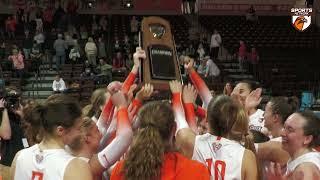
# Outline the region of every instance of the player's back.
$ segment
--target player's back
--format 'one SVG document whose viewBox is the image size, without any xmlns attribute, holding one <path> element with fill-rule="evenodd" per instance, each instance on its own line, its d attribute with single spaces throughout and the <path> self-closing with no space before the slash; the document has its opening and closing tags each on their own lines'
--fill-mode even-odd
<svg viewBox="0 0 320 180">
<path fill-rule="evenodd" d="M 17 155 L 14 177 L 15 180 L 25 179 L 34 180 L 39 180 L 43 179 L 48 180 L 63 180 L 65 170 L 70 161 L 74 159 L 75 157 L 71 155 L 63 149 L 57 149 L 41 150 L 37 144 L 29 148 L 20 151 L 18 157 Z"/>
<path fill-rule="evenodd" d="M 241 180 L 241 174 L 242 160 L 244 155 L 245 149 L 241 144 L 235 141 L 230 140 L 212 135 L 208 133 L 207 134 L 201 135 L 196 137 L 193 155 L 192 159 L 197 160 L 205 164 L 208 168 L 212 179 L 216 179 Z"/>
</svg>

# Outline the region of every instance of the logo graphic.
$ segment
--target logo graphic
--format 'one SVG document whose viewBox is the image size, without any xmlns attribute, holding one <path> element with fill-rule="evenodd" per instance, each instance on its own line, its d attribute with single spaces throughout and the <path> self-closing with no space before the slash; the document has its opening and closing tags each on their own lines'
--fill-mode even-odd
<svg viewBox="0 0 320 180">
<path fill-rule="evenodd" d="M 312 8 L 293 8 L 291 9 L 292 17 L 292 24 L 296 30 L 300 31 L 301 32 L 305 31 L 309 26 L 310 28 L 311 22 L 311 18 Z"/>
</svg>

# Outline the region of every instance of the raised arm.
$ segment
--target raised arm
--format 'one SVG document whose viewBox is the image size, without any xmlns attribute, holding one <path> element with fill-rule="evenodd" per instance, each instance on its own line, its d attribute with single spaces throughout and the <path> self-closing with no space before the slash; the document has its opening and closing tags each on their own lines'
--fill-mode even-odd
<svg viewBox="0 0 320 180">
<path fill-rule="evenodd" d="M 192 58 L 186 57 L 185 63 L 186 61 L 185 67 L 187 70 L 189 74 L 189 76 L 193 84 L 196 88 L 199 93 L 200 96 L 203 102 L 205 108 L 207 107 L 209 103 L 212 98 L 212 96 L 209 89 L 203 80 L 199 75 L 194 69 L 193 67 L 194 63 L 194 61 Z"/>
<path fill-rule="evenodd" d="M 116 138 L 106 147 L 100 152 L 92 158 L 89 162 L 94 175 L 99 175 L 105 170 L 112 166 L 127 150 L 131 143 L 133 134 L 130 121 L 128 117 L 127 102 L 124 93 L 119 91 L 112 96 L 112 101 L 118 109 L 117 114 L 117 123 Z"/>
<path fill-rule="evenodd" d="M 194 108 L 194 103 L 197 97 L 197 92 L 194 87 L 190 84 L 187 84 L 189 85 L 184 86 L 182 95 L 183 99 L 183 103 L 186 117 L 186 119 L 191 129 L 197 134 L 196 117 L 195 111 Z"/>
<path fill-rule="evenodd" d="M 175 120 L 177 125 L 176 138 L 176 145 L 179 151 L 183 154 L 189 158 L 192 158 L 195 140 L 196 135 L 195 134 L 186 121 L 184 112 L 181 99 L 182 86 L 180 82 L 176 81 L 172 81 L 168 84 L 170 85 L 170 89 L 172 93 L 172 102 L 173 108 L 175 115 Z"/>
<path fill-rule="evenodd" d="M 11 128 L 9 120 L 9 118 L 7 110 L 4 106 L 5 102 L 4 99 L 0 99 L 0 109 L 4 109 L 2 111 L 2 118 L 0 128 L 0 138 L 5 139 L 3 140 L 7 140 L 11 139 Z"/>
<path fill-rule="evenodd" d="M 125 81 L 123 85 L 122 90 L 125 94 L 126 93 L 129 91 L 131 85 L 133 84 L 139 69 L 140 65 L 140 59 L 144 59 L 146 58 L 146 54 L 144 50 L 141 49 L 141 47 L 137 47 L 136 50 L 136 51 L 133 56 L 134 65 L 131 71 Z"/>
</svg>

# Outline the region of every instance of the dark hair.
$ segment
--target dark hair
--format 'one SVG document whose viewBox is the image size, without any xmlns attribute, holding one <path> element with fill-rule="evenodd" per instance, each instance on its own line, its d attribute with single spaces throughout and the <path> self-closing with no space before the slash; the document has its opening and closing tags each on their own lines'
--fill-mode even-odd
<svg viewBox="0 0 320 180">
<path fill-rule="evenodd" d="M 172 131 L 175 124 L 173 111 L 170 105 L 164 102 L 157 101 L 155 102 L 151 102 L 143 106 L 141 110 L 139 111 L 138 116 L 140 120 L 140 127 L 134 137 L 133 142 L 125 160 L 123 169 L 125 177 L 125 179 L 129 180 L 134 179 L 160 179 L 161 174 L 161 169 L 164 156 L 165 152 L 169 150 L 169 146 L 167 143 L 170 137 Z"/>
<path fill-rule="evenodd" d="M 253 138 L 254 143 L 261 143 L 269 141 L 270 139 L 269 137 L 259 131 L 254 130 L 250 129 L 252 130 L 249 130 Z"/>
<path fill-rule="evenodd" d="M 243 80 L 239 82 L 236 84 L 242 83 L 247 84 L 248 88 L 250 91 L 250 92 L 256 89 L 257 87 L 258 89 L 258 84 L 255 83 L 251 81 L 247 80 Z"/>
<path fill-rule="evenodd" d="M 299 100 L 295 97 L 274 97 L 269 101 L 271 104 L 271 109 L 273 114 L 276 114 L 280 116 L 282 122 L 283 124 L 290 115 L 298 110 L 299 102 Z"/>
<path fill-rule="evenodd" d="M 306 122 L 303 128 L 304 132 L 304 135 L 309 136 L 307 135 L 312 135 L 313 137 L 312 141 L 309 145 L 309 147 L 313 147 L 312 148 L 320 145 L 320 118 L 313 112 L 308 110 L 306 111 L 301 111 L 297 113 L 302 116 L 305 120 Z"/>
<path fill-rule="evenodd" d="M 28 109 L 28 111 L 26 110 L 24 115 L 25 121 L 30 123 L 34 127 L 35 127 L 34 131 L 39 131 L 43 129 L 45 133 L 52 134 L 55 127 L 57 126 L 61 126 L 65 128 L 69 128 L 73 126 L 78 118 L 80 118 L 82 114 L 79 104 L 72 98 L 68 96 L 61 94 L 57 94 L 51 96 L 46 100 L 44 104 L 35 104 Z"/>
</svg>

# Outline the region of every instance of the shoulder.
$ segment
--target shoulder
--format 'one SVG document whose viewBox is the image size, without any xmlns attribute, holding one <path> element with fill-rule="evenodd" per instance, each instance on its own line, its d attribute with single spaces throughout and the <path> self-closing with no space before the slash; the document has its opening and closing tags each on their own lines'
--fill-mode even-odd
<svg viewBox="0 0 320 180">
<path fill-rule="evenodd" d="M 91 180 L 92 178 L 92 177 L 89 164 L 86 162 L 78 158 L 73 158 L 69 163 L 66 168 L 64 175 L 64 179 L 68 180 L 71 179 L 86 179 Z"/>
<path fill-rule="evenodd" d="M 292 176 L 297 179 L 319 179 L 320 177 L 320 171 L 318 167 L 313 163 L 309 162 L 305 162 L 305 163 L 300 164 L 293 172 Z"/>
<path fill-rule="evenodd" d="M 209 139 L 217 137 L 209 133 L 207 133 L 202 135 L 197 135 L 196 138 L 197 141 L 207 141 Z"/>
</svg>

